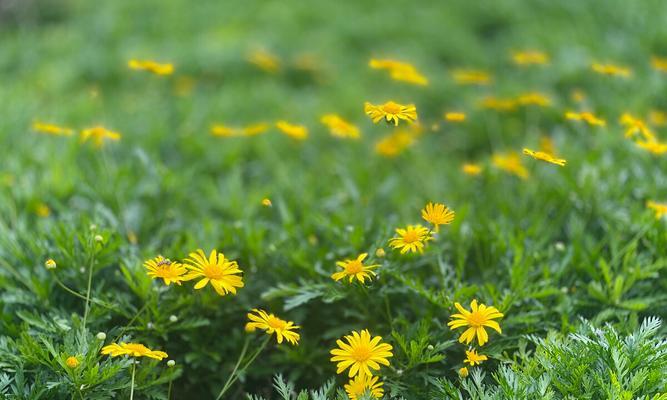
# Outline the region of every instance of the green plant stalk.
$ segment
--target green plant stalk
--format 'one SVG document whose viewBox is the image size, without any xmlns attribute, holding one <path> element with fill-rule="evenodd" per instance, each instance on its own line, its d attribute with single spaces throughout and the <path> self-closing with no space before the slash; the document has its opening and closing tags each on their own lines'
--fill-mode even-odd
<svg viewBox="0 0 667 400">
<path fill-rule="evenodd" d="M 224 394 L 238 378 L 239 374 L 247 369 L 254 361 L 267 345 L 271 337 L 272 336 L 267 336 L 267 337 L 262 344 L 257 350 L 249 359 L 239 371 L 239 367 L 245 355 L 250 340 L 247 338 L 244 344 L 244 346 L 234 368 L 227 381 L 216 398 L 216 400 L 220 400 Z"/>
<path fill-rule="evenodd" d="M 86 331 L 85 330 L 86 326 L 87 318 L 90 308 L 90 300 L 92 280 L 93 267 L 95 258 L 95 244 L 93 240 L 92 245 L 92 252 L 89 263 L 88 268 L 89 271 L 88 278 L 86 294 L 86 299 L 83 319 L 82 330 Z"/>
<path fill-rule="evenodd" d="M 133 366 L 132 371 L 131 381 L 131 385 L 130 400 L 133 400 L 134 388 L 135 379 L 136 365 L 136 360 L 134 359 L 132 359 Z"/>
</svg>

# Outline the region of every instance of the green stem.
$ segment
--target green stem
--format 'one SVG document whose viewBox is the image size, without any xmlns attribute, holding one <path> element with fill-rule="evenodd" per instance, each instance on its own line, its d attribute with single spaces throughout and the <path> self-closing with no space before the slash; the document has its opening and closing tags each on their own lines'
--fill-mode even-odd
<svg viewBox="0 0 667 400">
<path fill-rule="evenodd" d="M 219 394 L 216 398 L 216 400 L 220 400 L 224 394 L 233 384 L 237 380 L 240 373 L 246 370 L 263 350 L 266 346 L 270 340 L 271 336 L 267 336 L 267 337 L 260 347 L 257 350 L 239 371 L 239 367 L 243 359 L 249 343 L 249 338 L 245 340 L 244 346 L 234 368 L 227 381 L 223 387 Z"/>
<path fill-rule="evenodd" d="M 136 360 L 134 359 L 132 359 L 133 366 L 132 370 L 131 385 L 130 400 L 133 400 L 134 390 L 135 375 L 136 369 Z"/>
<path fill-rule="evenodd" d="M 170 380 L 169 383 L 167 396 L 167 400 L 169 400 L 171 399 L 171 395 L 173 380 Z"/>
<path fill-rule="evenodd" d="M 92 280 L 94 260 L 95 260 L 95 243 L 93 238 L 90 260 L 88 267 L 89 272 L 88 277 L 87 287 L 86 294 L 86 300 L 83 319 L 82 329 L 85 331 L 86 324 L 88 315 L 90 308 L 90 300 Z"/>
<path fill-rule="evenodd" d="M 139 309 L 131 319 L 123 328 L 114 341 L 117 341 L 126 331 L 134 322 L 138 317 L 148 306 L 148 302 L 145 302 L 143 306 Z"/>
<path fill-rule="evenodd" d="M 70 288 L 63 283 L 55 274 L 53 277 L 55 281 L 62 289 L 75 296 L 85 300 L 86 297 Z M 110 306 L 104 302 L 91 297 L 90 301 L 103 307 L 118 313 L 124 314 L 117 309 Z"/>
</svg>

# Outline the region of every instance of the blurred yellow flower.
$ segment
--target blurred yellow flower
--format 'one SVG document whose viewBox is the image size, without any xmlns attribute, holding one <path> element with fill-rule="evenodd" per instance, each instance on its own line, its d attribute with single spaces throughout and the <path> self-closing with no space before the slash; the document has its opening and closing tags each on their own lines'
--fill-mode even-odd
<svg viewBox="0 0 667 400">
<path fill-rule="evenodd" d="M 221 297 L 229 293 L 236 294 L 236 288 L 240 288 L 245 287 L 241 275 L 242 271 L 239 268 L 237 262 L 226 259 L 223 253 L 218 253 L 214 248 L 207 259 L 203 250 L 199 249 L 195 252 L 191 252 L 185 262 L 186 268 L 191 271 L 183 279 L 188 280 L 202 278 L 193 288 L 198 290 L 204 287 L 210 282 L 214 289 Z"/>
<path fill-rule="evenodd" d="M 437 232 L 439 231 L 439 226 L 451 224 L 455 217 L 455 212 L 443 204 L 429 202 L 421 211 L 422 218 L 426 221 L 430 223 L 434 226 L 434 231 Z"/>
<path fill-rule="evenodd" d="M 385 257 L 386 253 L 384 249 L 381 247 L 376 250 L 375 255 L 380 258 Z"/>
<path fill-rule="evenodd" d="M 51 260 L 50 258 L 45 261 L 45 267 L 48 269 L 55 269 L 57 266 L 56 262 L 52 259 Z"/>
<path fill-rule="evenodd" d="M 276 126 L 281 132 L 290 137 L 297 140 L 306 140 L 308 137 L 308 130 L 305 126 L 301 125 L 291 124 L 286 121 L 282 120 L 276 123 Z"/>
<path fill-rule="evenodd" d="M 663 126 L 667 125 L 667 113 L 664 112 L 659 110 L 651 110 L 649 113 L 649 121 L 655 126 Z"/>
<path fill-rule="evenodd" d="M 147 71 L 157 75 L 171 75 L 174 71 L 174 66 L 169 63 L 158 63 L 154 61 L 150 60 L 137 60 L 133 59 L 128 62 L 128 66 L 130 69 Z"/>
<path fill-rule="evenodd" d="M 244 136 L 254 136 L 259 135 L 264 133 L 269 129 L 269 125 L 266 123 L 261 122 L 259 123 L 251 124 L 243 127 L 241 130 L 241 135 Z"/>
<path fill-rule="evenodd" d="M 465 69 L 457 69 L 452 71 L 451 76 L 455 82 L 461 85 L 488 85 L 492 80 L 491 75 L 485 71 Z"/>
<path fill-rule="evenodd" d="M 661 155 L 667 153 L 667 143 L 656 141 L 658 140 L 637 140 L 635 143 L 637 146 L 649 152 L 657 155 Z"/>
<path fill-rule="evenodd" d="M 390 101 L 385 103 L 380 105 L 374 105 L 365 101 L 364 108 L 365 113 L 371 118 L 375 124 L 384 119 L 388 123 L 393 122 L 396 127 L 401 119 L 407 122 L 414 122 L 417 118 L 416 106 L 412 104 L 403 105 Z"/>
<path fill-rule="evenodd" d="M 269 73 L 277 73 L 280 69 L 280 61 L 278 57 L 264 49 L 257 49 L 248 54 L 247 59 L 250 63 L 256 66 L 262 70 Z"/>
<path fill-rule="evenodd" d="M 502 318 L 504 315 L 498 311 L 495 307 L 482 304 L 478 305 L 477 300 L 472 300 L 470 305 L 471 311 L 466 310 L 457 302 L 454 304 L 459 312 L 450 316 L 453 320 L 447 324 L 452 330 L 462 327 L 469 327 L 459 338 L 459 342 L 469 344 L 477 337 L 479 347 L 488 342 L 488 335 L 485 329 L 487 327 L 495 330 L 502 334 L 500 326 L 494 319 Z"/>
<path fill-rule="evenodd" d="M 493 154 L 492 159 L 492 163 L 495 167 L 504 171 L 515 175 L 522 179 L 527 179 L 529 176 L 529 172 L 522 163 L 521 159 L 518 153 L 514 152 L 510 152 L 506 153 L 497 153 Z"/>
<path fill-rule="evenodd" d="M 646 204 L 647 207 L 651 209 L 655 212 L 655 217 L 656 219 L 660 219 L 666 215 L 667 215 L 667 203 L 660 203 L 652 201 L 648 201 Z"/>
<path fill-rule="evenodd" d="M 35 212 L 37 216 L 44 218 L 49 217 L 51 214 L 51 210 L 48 206 L 48 205 L 42 202 L 39 202 L 35 207 Z"/>
<path fill-rule="evenodd" d="M 418 85 L 424 86 L 428 84 L 428 79 L 424 76 L 412 65 L 408 63 L 389 59 L 370 59 L 369 66 L 374 69 L 383 69 L 388 70 L 392 79 Z"/>
<path fill-rule="evenodd" d="M 395 249 L 400 249 L 400 253 L 404 254 L 408 252 L 417 252 L 422 253 L 425 245 L 427 241 L 432 239 L 429 229 L 419 225 L 408 225 L 405 229 L 399 228 L 395 230 L 398 236 L 389 240 L 389 245 Z"/>
<path fill-rule="evenodd" d="M 445 112 L 443 116 L 443 117 L 446 121 L 453 122 L 462 122 L 466 120 L 466 114 L 462 112 Z"/>
<path fill-rule="evenodd" d="M 588 125 L 595 126 L 606 126 L 606 121 L 597 117 L 590 112 L 575 112 L 569 111 L 565 113 L 565 118 L 569 120 L 582 121 L 586 122 Z"/>
<path fill-rule="evenodd" d="M 578 103 L 582 102 L 586 99 L 586 95 L 584 91 L 580 89 L 575 89 L 571 92 L 570 96 L 573 101 Z"/>
<path fill-rule="evenodd" d="M 654 69 L 661 72 L 667 72 L 667 58 L 657 57 L 659 56 L 653 56 L 651 60 L 651 64 Z"/>
<path fill-rule="evenodd" d="M 523 66 L 530 65 L 545 65 L 549 63 L 549 57 L 545 52 L 530 50 L 525 51 L 516 51 L 512 52 L 512 58 L 513 62 L 517 65 Z"/>
<path fill-rule="evenodd" d="M 535 151 L 525 148 L 523 150 L 523 154 L 527 155 L 537 160 L 543 161 L 554 164 L 560 166 L 565 166 L 567 160 L 563 159 L 556 158 L 550 154 L 540 151 Z"/>
<path fill-rule="evenodd" d="M 517 106 L 516 100 L 507 98 L 503 99 L 492 96 L 488 96 L 483 98 L 480 103 L 483 108 L 490 109 L 502 112 L 507 112 L 514 111 Z"/>
<path fill-rule="evenodd" d="M 480 365 L 481 363 L 482 362 L 488 360 L 487 356 L 485 355 L 480 355 L 473 349 L 471 350 L 466 350 L 466 359 L 463 361 L 471 366 Z"/>
<path fill-rule="evenodd" d="M 270 199 L 268 198 L 264 198 L 263 200 L 262 198 L 261 204 L 266 207 L 271 207 L 272 205 L 272 203 Z"/>
<path fill-rule="evenodd" d="M 541 136 L 539 143 L 539 148 L 541 152 L 554 156 L 556 155 L 555 145 L 553 140 L 550 137 L 546 136 Z"/>
<path fill-rule="evenodd" d="M 169 260 L 160 255 L 152 259 L 145 261 L 143 265 L 147 270 L 147 275 L 153 279 L 163 279 L 164 284 L 168 286 L 173 283 L 181 286 L 181 282 L 187 280 L 185 276 L 187 272 L 187 270 L 181 263 Z"/>
<path fill-rule="evenodd" d="M 367 253 L 362 253 L 355 259 L 348 259 L 336 262 L 337 266 L 343 269 L 342 271 L 336 272 L 330 276 L 333 280 L 338 281 L 345 278 L 349 278 L 350 284 L 355 279 L 362 283 L 365 283 L 365 278 L 370 280 L 376 276 L 372 269 L 376 268 L 380 265 L 364 265 L 363 262 L 368 255 Z"/>
<path fill-rule="evenodd" d="M 416 139 L 416 134 L 407 131 L 399 130 L 380 139 L 375 145 L 375 152 L 386 157 L 394 157 L 396 156 L 415 143 Z"/>
<path fill-rule="evenodd" d="M 105 346 L 101 350 L 101 354 L 105 355 L 109 355 L 112 357 L 116 357 L 126 355 L 137 358 L 138 357 L 148 357 L 154 359 L 161 360 L 169 356 L 164 351 L 151 350 L 142 344 L 136 343 L 125 343 L 123 342 L 119 344 L 115 343 Z"/>
<path fill-rule="evenodd" d="M 348 375 L 351 378 L 358 375 L 366 377 L 374 375 L 371 370 L 380 370 L 380 364 L 389 366 L 388 358 L 393 356 L 391 344 L 382 343 L 382 337 L 376 336 L 372 338 L 368 330 L 365 329 L 360 332 L 352 331 L 350 335 L 343 336 L 347 343 L 339 339 L 336 342 L 339 347 L 330 351 L 332 356 L 331 361 L 337 364 L 337 374 L 341 374 L 345 370 L 349 368 Z"/>
<path fill-rule="evenodd" d="M 261 134 L 267 131 L 269 127 L 267 123 L 258 123 L 254 124 L 248 125 L 242 128 L 234 127 L 227 126 L 222 124 L 215 124 L 212 126 L 210 131 L 211 135 L 221 137 L 253 136 Z"/>
<path fill-rule="evenodd" d="M 640 119 L 635 117 L 628 113 L 623 113 L 619 121 L 626 129 L 625 132 L 625 138 L 632 138 L 638 135 L 642 136 L 648 141 L 655 141 L 655 136 L 651 129 L 646 125 L 644 121 Z"/>
<path fill-rule="evenodd" d="M 253 309 L 252 312 L 247 314 L 247 318 L 251 321 L 246 324 L 245 329 L 248 332 L 252 332 L 257 329 L 264 330 L 269 336 L 275 333 L 277 342 L 282 345 L 283 339 L 293 345 L 297 345 L 301 335 L 293 331 L 301 327 L 293 324 L 295 322 L 282 320 L 273 314 L 269 314 L 263 310 L 259 309 Z"/>
<path fill-rule="evenodd" d="M 481 165 L 472 163 L 464 163 L 461 168 L 462 171 L 467 175 L 474 176 L 479 175 L 482 171 L 483 169 Z"/>
<path fill-rule="evenodd" d="M 216 124 L 212 126 L 210 131 L 211 135 L 222 137 L 228 137 L 237 136 L 238 134 L 236 128 L 234 128 L 224 125 L 220 124 Z"/>
<path fill-rule="evenodd" d="M 99 148 L 103 146 L 106 140 L 117 141 L 121 139 L 121 134 L 107 129 L 102 126 L 97 126 L 83 130 L 80 134 L 80 137 L 82 142 L 92 141 L 95 147 Z"/>
<path fill-rule="evenodd" d="M 358 375 L 348 382 L 350 383 L 343 385 L 348 395 L 349 400 L 359 400 L 367 397 L 362 397 L 365 393 L 369 394 L 370 398 L 374 399 L 378 399 L 382 398 L 384 394 L 383 384 L 382 380 L 378 382 L 379 377 L 375 376 L 368 376 Z"/>
<path fill-rule="evenodd" d="M 516 100 L 516 103 L 523 106 L 534 105 L 545 107 L 551 105 L 551 99 L 547 96 L 541 93 L 537 92 L 529 92 L 519 95 Z"/>
<path fill-rule="evenodd" d="M 335 114 L 327 114 L 322 116 L 320 120 L 322 124 L 328 127 L 331 135 L 336 137 L 345 138 L 357 139 L 360 137 L 360 133 L 358 127 L 348 122 L 341 117 Z"/>
<path fill-rule="evenodd" d="M 54 124 L 46 123 L 35 121 L 32 126 L 33 130 L 42 133 L 59 136 L 71 136 L 74 132 L 72 129 L 55 125 Z"/>
<path fill-rule="evenodd" d="M 629 68 L 611 64 L 592 63 L 591 68 L 594 72 L 600 74 L 605 75 L 625 77 L 629 77 L 631 75 L 631 71 Z"/>
<path fill-rule="evenodd" d="M 69 368 L 73 369 L 79 366 L 80 363 L 76 356 L 71 356 L 66 359 L 66 364 Z"/>
</svg>

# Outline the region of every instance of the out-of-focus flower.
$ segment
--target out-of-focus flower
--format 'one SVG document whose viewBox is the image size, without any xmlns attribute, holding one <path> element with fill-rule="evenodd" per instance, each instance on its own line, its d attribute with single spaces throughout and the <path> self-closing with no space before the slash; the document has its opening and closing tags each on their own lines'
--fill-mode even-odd
<svg viewBox="0 0 667 400">
<path fill-rule="evenodd" d="M 466 378 L 469 374 L 468 368 L 467 367 L 463 367 L 458 370 L 458 373 L 461 378 Z"/>
<path fill-rule="evenodd" d="M 56 262 L 52 259 L 47 259 L 45 263 L 45 267 L 48 269 L 53 269 L 57 268 L 57 266 Z"/>
<path fill-rule="evenodd" d="M 444 119 L 449 122 L 462 122 L 466 120 L 466 114 L 462 112 L 445 112 L 443 116 Z"/>
<path fill-rule="evenodd" d="M 380 139 L 375 145 L 375 152 L 386 157 L 394 157 L 401 153 L 406 149 L 415 143 L 417 135 L 411 132 L 403 130 L 399 130 Z"/>
<path fill-rule="evenodd" d="M 212 126 L 210 131 L 211 135 L 221 137 L 255 136 L 263 133 L 267 131 L 269 127 L 267 123 L 255 123 L 241 128 L 237 127 L 231 127 L 226 125 L 220 124 L 215 124 Z"/>
<path fill-rule="evenodd" d="M 654 69 L 661 72 L 667 72 L 667 58 L 659 57 L 654 55 L 651 59 L 651 64 Z"/>
<path fill-rule="evenodd" d="M 283 120 L 276 122 L 276 127 L 284 134 L 294 139 L 299 140 L 306 140 L 308 137 L 308 128 L 302 125 L 291 124 L 286 121 Z"/>
<path fill-rule="evenodd" d="M 485 355 L 481 355 L 477 353 L 474 349 L 470 350 L 466 350 L 466 359 L 463 361 L 471 366 L 480 365 L 481 363 L 482 362 L 487 360 L 489 358 Z"/>
<path fill-rule="evenodd" d="M 490 109 L 502 112 L 509 112 L 514 111 L 517 107 L 517 103 L 515 99 L 505 98 L 499 98 L 492 96 L 487 96 L 481 100 L 480 104 L 483 108 Z"/>
<path fill-rule="evenodd" d="M 58 136 L 71 136 L 74 132 L 71 128 L 63 127 L 53 124 L 35 121 L 32 126 L 33 130 L 37 132 Z"/>
<path fill-rule="evenodd" d="M 159 63 L 152 60 L 137 60 L 133 59 L 127 62 L 130 69 L 137 70 L 147 71 L 157 75 L 170 75 L 174 72 L 174 68 L 173 64 L 167 63 Z"/>
<path fill-rule="evenodd" d="M 549 56 L 545 53 L 540 51 L 530 50 L 525 51 L 516 51 L 512 52 L 512 58 L 513 62 L 517 65 L 523 66 L 534 65 L 545 65 L 549 63 Z"/>
<path fill-rule="evenodd" d="M 629 77 L 631 75 L 631 71 L 629 68 L 611 64 L 593 63 L 590 68 L 595 72 L 599 74 L 605 75 L 625 77 Z"/>
<path fill-rule="evenodd" d="M 517 176 L 522 179 L 526 179 L 529 177 L 529 173 L 523 164 L 520 157 L 518 153 L 514 152 L 509 152 L 507 153 L 497 153 L 493 154 L 492 159 L 492 164 L 497 168 Z"/>
<path fill-rule="evenodd" d="M 117 141 L 121 139 L 121 134 L 117 132 L 112 131 L 102 126 L 97 126 L 90 128 L 86 129 L 81 132 L 80 137 L 82 142 L 92 141 L 95 147 L 99 148 L 104 146 L 106 140 Z"/>
<path fill-rule="evenodd" d="M 479 175 L 482 171 L 483 169 L 481 165 L 473 163 L 464 163 L 461 168 L 462 171 L 467 175 L 474 176 Z"/>
<path fill-rule="evenodd" d="M 422 74 L 411 64 L 399 61 L 387 59 L 370 59 L 369 66 L 374 69 L 383 69 L 388 70 L 392 79 L 417 85 L 424 86 L 428 84 L 428 79 Z"/>
<path fill-rule="evenodd" d="M 523 154 L 527 155 L 537 160 L 543 161 L 560 166 L 565 166 L 567 160 L 553 157 L 552 155 L 544 152 L 539 151 L 535 151 L 525 148 L 523 150 Z"/>
<path fill-rule="evenodd" d="M 655 217 L 656 219 L 660 219 L 667 215 L 667 203 L 660 203 L 652 201 L 648 201 L 646 204 L 647 207 L 651 209 L 655 212 Z"/>
<path fill-rule="evenodd" d="M 541 136 L 539 143 L 539 148 L 541 152 L 554 156 L 556 155 L 556 151 L 554 141 L 548 136 Z"/>
<path fill-rule="evenodd" d="M 403 120 L 407 122 L 414 122 L 417 118 L 417 112 L 414 104 L 410 104 L 404 105 L 396 103 L 392 101 L 389 101 L 380 105 L 374 105 L 365 101 L 364 108 L 365 113 L 371 118 L 375 124 L 384 119 L 388 123 L 393 123 L 397 127 L 399 120 Z"/>
<path fill-rule="evenodd" d="M 584 91 L 578 88 L 571 91 L 570 96 L 573 101 L 577 103 L 581 103 L 582 102 L 586 99 L 586 95 Z"/>
<path fill-rule="evenodd" d="M 336 137 L 343 138 L 359 139 L 360 133 L 358 127 L 348 122 L 338 115 L 334 114 L 327 114 L 322 116 L 320 120 L 322 124 L 328 127 L 331 135 Z"/>
<path fill-rule="evenodd" d="M 649 112 L 649 116 L 648 118 L 651 124 L 655 126 L 661 127 L 667 125 L 667 113 L 664 112 L 659 110 L 652 110 Z"/>
<path fill-rule="evenodd" d="M 48 205 L 42 202 L 38 202 L 40 203 L 37 203 L 34 210 L 37 216 L 44 218 L 49 217 L 51 214 L 51 210 L 48 206 Z"/>
<path fill-rule="evenodd" d="M 635 117 L 628 113 L 623 113 L 619 121 L 626 129 L 625 132 L 625 138 L 633 138 L 638 135 L 642 137 L 648 141 L 656 141 L 655 135 L 642 119 Z"/>
<path fill-rule="evenodd" d="M 264 49 L 257 49 L 248 54 L 247 59 L 250 63 L 256 66 L 262 70 L 269 73 L 277 73 L 280 69 L 280 60 L 278 57 Z"/>
<path fill-rule="evenodd" d="M 590 112 L 575 112 L 569 111 L 565 113 L 565 118 L 569 120 L 582 121 L 586 122 L 588 125 L 595 126 L 606 126 L 606 121 L 596 116 Z"/>
<path fill-rule="evenodd" d="M 261 204 L 266 207 L 271 207 L 272 205 L 272 203 L 270 199 L 268 198 L 264 198 L 263 200 L 262 198 Z"/>
<path fill-rule="evenodd" d="M 348 382 L 350 383 L 344 385 L 345 390 L 348 394 L 349 400 L 358 400 L 362 398 L 365 393 L 369 393 L 370 398 L 377 399 L 382 398 L 384 394 L 383 383 L 377 376 L 367 376 L 359 374 Z"/>
<path fill-rule="evenodd" d="M 516 100 L 516 103 L 523 106 L 534 105 L 545 107 L 551 105 L 551 99 L 547 96 L 541 93 L 537 92 L 529 92 L 519 95 Z"/>
<path fill-rule="evenodd" d="M 457 69 L 452 71 L 451 76 L 455 82 L 461 85 L 487 85 L 491 83 L 492 79 L 491 75 L 484 71 L 479 70 L 463 69 Z"/>
<path fill-rule="evenodd" d="M 66 364 L 69 368 L 73 369 L 79 366 L 80 363 L 76 356 L 71 356 L 66 359 Z"/>
</svg>

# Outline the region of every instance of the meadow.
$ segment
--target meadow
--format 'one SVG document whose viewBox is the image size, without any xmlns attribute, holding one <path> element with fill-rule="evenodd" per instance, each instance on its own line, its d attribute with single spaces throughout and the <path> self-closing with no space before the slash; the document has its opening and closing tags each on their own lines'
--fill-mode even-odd
<svg viewBox="0 0 667 400">
<path fill-rule="evenodd" d="M 667 400 L 667 232 L 667 7 L 659 0 L 348 1 L 250 0 L 113 0 L 0 0 L 0 399 L 281 399 L 285 400 L 454 399 L 618 399 Z"/>
</svg>

